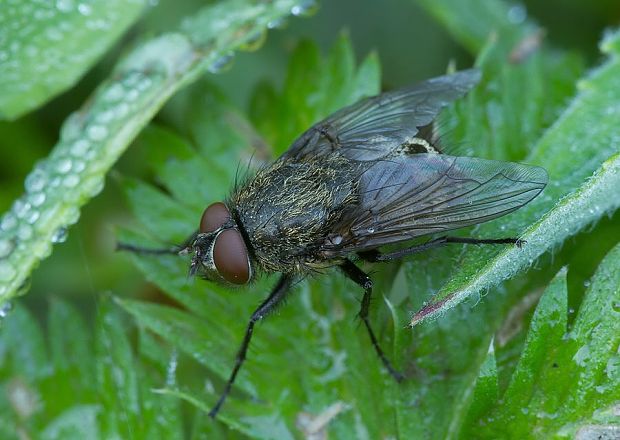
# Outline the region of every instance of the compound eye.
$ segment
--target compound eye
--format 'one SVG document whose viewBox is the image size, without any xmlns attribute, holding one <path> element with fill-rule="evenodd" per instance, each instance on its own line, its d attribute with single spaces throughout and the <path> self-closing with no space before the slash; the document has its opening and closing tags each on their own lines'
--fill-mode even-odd
<svg viewBox="0 0 620 440">
<path fill-rule="evenodd" d="M 247 251 L 241 235 L 236 229 L 226 229 L 217 236 L 213 251 L 213 259 L 218 272 L 227 281 L 234 284 L 246 284 L 250 278 L 250 269 Z"/>
<path fill-rule="evenodd" d="M 224 203 L 220 202 L 216 202 L 208 206 L 203 213 L 201 219 L 199 229 L 201 233 L 207 233 L 212 232 L 218 229 L 230 219 L 230 212 Z"/>
</svg>

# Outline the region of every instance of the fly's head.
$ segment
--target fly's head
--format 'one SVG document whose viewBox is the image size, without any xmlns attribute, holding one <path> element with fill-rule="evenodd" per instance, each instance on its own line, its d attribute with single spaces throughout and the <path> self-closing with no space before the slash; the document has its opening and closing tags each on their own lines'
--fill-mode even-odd
<svg viewBox="0 0 620 440">
<path fill-rule="evenodd" d="M 196 274 L 206 279 L 226 284 L 239 285 L 248 283 L 252 277 L 252 264 L 245 243 L 238 226 L 232 218 L 229 210 L 225 204 L 221 202 L 211 204 L 205 210 L 201 219 L 199 232 L 187 250 L 192 254 L 189 272 L 192 276 Z"/>
</svg>

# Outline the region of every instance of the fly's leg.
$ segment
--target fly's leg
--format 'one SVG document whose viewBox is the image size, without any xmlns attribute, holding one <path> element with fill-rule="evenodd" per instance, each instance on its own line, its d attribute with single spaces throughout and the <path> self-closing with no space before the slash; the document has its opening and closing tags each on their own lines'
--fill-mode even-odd
<svg viewBox="0 0 620 440">
<path fill-rule="evenodd" d="M 370 262 L 385 262 L 402 258 L 412 254 L 421 252 L 448 244 L 452 243 L 481 245 L 486 244 L 492 245 L 513 244 L 519 247 L 523 244 L 522 240 L 514 238 L 488 239 L 481 239 L 462 237 L 456 237 L 444 236 L 429 241 L 425 243 L 407 248 L 387 253 L 382 253 L 376 250 L 372 250 L 358 253 L 359 257 L 363 260 Z"/>
<path fill-rule="evenodd" d="M 242 365 L 245 360 L 250 341 L 252 337 L 254 328 L 256 322 L 262 319 L 275 309 L 283 301 L 290 289 L 293 279 L 291 275 L 283 274 L 269 296 L 262 302 L 252 315 L 247 326 L 244 338 L 237 354 L 232 372 L 219 399 L 209 413 L 210 418 L 215 417 L 223 404 L 229 393 L 239 371 Z"/>
<path fill-rule="evenodd" d="M 133 245 L 128 243 L 118 242 L 116 246 L 116 251 L 126 251 L 139 254 L 146 255 L 158 255 L 177 254 L 181 253 L 186 250 L 188 250 L 198 234 L 198 231 L 196 231 L 185 240 L 182 244 L 174 246 L 167 248 L 147 248 Z"/>
<path fill-rule="evenodd" d="M 329 141 L 332 145 L 332 149 L 340 144 L 340 141 L 338 137 L 337 133 L 334 133 L 331 126 L 327 125 L 321 125 L 316 128 L 319 133 Z"/>
<path fill-rule="evenodd" d="M 319 125 L 314 126 L 305 133 L 298 141 L 303 146 L 300 148 L 314 148 L 321 139 L 321 137 L 326 139 L 331 145 L 332 151 L 336 149 L 340 145 L 340 141 L 338 135 L 329 124 L 324 123 Z"/>
<path fill-rule="evenodd" d="M 364 289 L 364 295 L 361 302 L 361 307 L 358 316 L 363 322 L 367 330 L 373 346 L 376 352 L 383 364 L 390 374 L 397 382 L 401 382 L 404 378 L 403 374 L 395 369 L 385 355 L 379 344 L 370 324 L 369 317 L 369 311 L 372 293 L 373 283 L 369 276 L 349 260 L 345 260 L 340 266 L 341 269 L 347 277 Z"/>
</svg>

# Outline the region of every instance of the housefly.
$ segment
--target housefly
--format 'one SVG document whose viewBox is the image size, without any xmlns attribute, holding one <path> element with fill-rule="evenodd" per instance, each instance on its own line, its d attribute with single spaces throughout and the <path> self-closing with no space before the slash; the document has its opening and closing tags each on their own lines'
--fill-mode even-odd
<svg viewBox="0 0 620 440">
<path fill-rule="evenodd" d="M 246 357 L 255 324 L 275 309 L 287 296 L 293 283 L 306 276 L 334 266 L 364 290 L 359 313 L 375 350 L 387 371 L 399 382 L 404 376 L 393 367 L 380 347 L 369 320 L 369 310 L 373 286 L 372 280 L 354 261 L 385 262 L 450 243 L 493 244 L 518 244 L 515 238 L 482 239 L 440 236 L 424 243 L 384 252 L 378 249 L 386 245 L 403 244 L 417 237 L 436 234 L 488 221 L 507 214 L 525 205 L 542 191 L 548 180 L 546 171 L 539 167 L 514 163 L 442 154 L 429 129 L 441 109 L 463 95 L 480 80 L 480 71 L 473 69 L 431 79 L 410 87 L 365 99 L 336 112 L 303 133 L 281 157 L 237 186 L 226 200 L 209 205 L 200 218 L 199 230 L 182 247 L 182 252 L 191 254 L 190 274 L 229 285 L 244 285 L 252 282 L 259 273 L 282 273 L 275 287 L 250 318 L 229 379 L 210 415 L 215 416 L 224 402 Z M 134 246 L 122 245 L 125 249 L 136 250 Z"/>
</svg>

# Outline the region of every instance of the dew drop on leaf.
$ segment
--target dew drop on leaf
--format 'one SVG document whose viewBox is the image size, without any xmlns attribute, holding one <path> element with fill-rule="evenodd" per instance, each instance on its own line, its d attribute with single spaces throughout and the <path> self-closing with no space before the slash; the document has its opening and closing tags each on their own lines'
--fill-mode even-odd
<svg viewBox="0 0 620 440">
<path fill-rule="evenodd" d="M 62 243 L 66 241 L 68 235 L 67 228 L 63 227 L 62 227 L 58 229 L 57 229 L 53 235 L 52 234 L 51 241 L 54 243 Z"/>
<path fill-rule="evenodd" d="M 10 262 L 6 261 L 0 261 L 0 281 L 7 282 L 11 281 L 16 275 L 17 274 L 16 270 L 12 264 Z"/>
<path fill-rule="evenodd" d="M 14 242 L 10 240 L 6 239 L 0 239 L 0 258 L 4 258 L 8 256 L 14 248 Z"/>
</svg>

